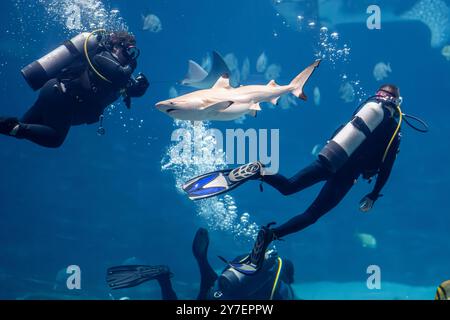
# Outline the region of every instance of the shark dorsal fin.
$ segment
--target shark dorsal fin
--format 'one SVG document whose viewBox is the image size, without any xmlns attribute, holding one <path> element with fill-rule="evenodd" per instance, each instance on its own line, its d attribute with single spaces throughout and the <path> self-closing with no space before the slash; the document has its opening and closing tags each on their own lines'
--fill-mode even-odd
<svg viewBox="0 0 450 320">
<path fill-rule="evenodd" d="M 215 89 L 223 88 L 225 89 L 229 89 L 231 88 L 230 84 L 230 80 L 228 74 L 224 74 L 219 78 L 213 87 Z"/>
<path fill-rule="evenodd" d="M 278 87 L 279 85 L 274 81 L 276 80 L 272 80 L 266 85 L 269 86 Z"/>
</svg>

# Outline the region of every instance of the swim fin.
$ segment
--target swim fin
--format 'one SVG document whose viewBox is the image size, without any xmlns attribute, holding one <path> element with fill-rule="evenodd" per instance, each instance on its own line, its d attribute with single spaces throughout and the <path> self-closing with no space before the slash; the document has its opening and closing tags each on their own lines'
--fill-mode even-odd
<svg viewBox="0 0 450 320">
<path fill-rule="evenodd" d="M 199 176 L 186 182 L 182 187 L 183 189 L 191 200 L 198 200 L 212 197 L 229 191 L 237 187 L 249 179 L 255 179 L 260 177 L 263 166 L 260 162 L 253 162 L 231 170 L 231 169 L 222 170 L 209 173 Z"/>
<path fill-rule="evenodd" d="M 237 262 L 230 262 L 229 265 L 238 271 L 244 274 L 249 275 L 253 275 L 257 273 L 261 268 L 264 262 L 266 252 L 268 247 L 272 241 L 276 239 L 274 232 L 271 228 L 274 223 L 270 223 L 266 226 L 263 226 L 258 233 L 257 238 L 251 253 L 245 260 Z"/>
<path fill-rule="evenodd" d="M 120 289 L 128 288 L 137 286 L 147 281 L 157 279 L 166 276 L 170 277 L 172 274 L 167 266 L 162 265 L 156 266 L 134 265 L 112 267 L 107 270 L 106 280 L 110 288 L 115 290 Z"/>
</svg>

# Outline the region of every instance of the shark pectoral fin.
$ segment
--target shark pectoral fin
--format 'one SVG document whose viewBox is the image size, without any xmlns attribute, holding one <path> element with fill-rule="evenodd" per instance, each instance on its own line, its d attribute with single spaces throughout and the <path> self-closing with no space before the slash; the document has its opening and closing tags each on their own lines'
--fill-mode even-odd
<svg viewBox="0 0 450 320">
<path fill-rule="evenodd" d="M 219 112 L 224 110 L 231 106 L 234 102 L 232 101 L 223 101 L 225 102 L 221 102 L 210 105 L 204 108 L 205 109 L 212 112 Z"/>
<path fill-rule="evenodd" d="M 259 103 L 255 103 L 251 105 L 249 109 L 249 110 L 254 111 L 261 111 L 261 108 Z"/>
<path fill-rule="evenodd" d="M 258 111 L 254 110 L 250 111 L 249 113 L 251 116 L 256 118 L 257 116 Z"/>
<path fill-rule="evenodd" d="M 212 88 L 215 89 L 223 88 L 225 89 L 229 89 L 231 88 L 230 81 L 228 74 L 225 74 L 220 77 Z"/>
<path fill-rule="evenodd" d="M 182 80 L 182 84 L 190 84 L 200 82 L 206 78 L 208 74 L 203 68 L 194 61 L 190 60 L 189 59 L 188 65 L 189 63 L 188 70 L 188 71 L 185 77 L 186 78 Z"/>
</svg>

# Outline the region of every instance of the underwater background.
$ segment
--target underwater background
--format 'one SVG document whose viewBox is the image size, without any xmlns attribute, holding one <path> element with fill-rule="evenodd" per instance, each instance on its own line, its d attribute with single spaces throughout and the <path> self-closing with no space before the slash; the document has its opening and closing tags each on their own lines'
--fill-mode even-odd
<svg viewBox="0 0 450 320">
<path fill-rule="evenodd" d="M 231 258 L 249 251 L 258 226 L 275 220 L 280 224 L 306 209 L 320 190 L 318 186 L 286 198 L 267 187 L 261 193 L 257 183 L 248 183 L 229 195 L 195 204 L 176 187 L 185 178 L 212 170 L 208 159 L 196 164 L 175 164 L 170 160 L 171 134 L 175 128 L 193 125 L 177 123 L 154 108 L 156 102 L 167 99 L 170 93 L 194 90 L 177 84 L 184 77 L 189 59 L 208 64 L 207 54 L 214 50 L 224 55 L 236 81 L 243 83 L 267 83 L 269 78 L 277 77 L 277 83 L 285 84 L 319 56 L 324 60 L 306 87 L 307 102 L 286 99 L 281 107 L 265 105 L 258 117 L 237 121 L 203 124 L 224 131 L 228 128 L 280 129 L 280 172 L 290 176 L 314 160 L 314 149 L 323 144 L 341 123 L 348 121 L 355 108 L 384 82 L 398 84 L 403 97 L 403 111 L 423 118 L 430 126 L 430 133 L 420 134 L 405 126 L 400 153 L 390 179 L 374 209 L 366 215 L 358 211 L 359 200 L 373 188 L 361 179 L 340 205 L 312 226 L 275 244 L 279 254 L 293 261 L 295 266 L 295 293 L 300 299 L 433 299 L 436 285 L 450 278 L 450 214 L 447 202 L 450 179 L 449 119 L 448 96 L 450 89 L 450 13 L 448 1 L 434 0 L 405 1 L 183 0 L 136 1 L 114 0 L 7 0 L 0 3 L 0 115 L 20 116 L 31 106 L 37 96 L 21 77 L 20 69 L 80 32 L 99 28 L 126 28 L 135 34 L 142 52 L 137 70 L 149 76 L 151 88 L 142 99 L 134 99 L 131 111 L 119 102 L 105 113 L 105 136 L 97 136 L 97 125 L 73 127 L 65 144 L 56 150 L 39 147 L 25 141 L 0 136 L 0 299 L 116 299 L 125 296 L 135 299 L 160 299 L 157 283 L 148 283 L 136 288 L 111 293 L 105 282 L 106 268 L 124 263 L 168 264 L 174 274 L 174 287 L 180 298 L 195 299 L 200 275 L 191 252 L 192 239 L 198 227 L 209 228 L 211 241 L 209 259 L 218 272 L 225 266 L 216 256 Z M 65 289 L 65 267 L 78 264 L 82 272 L 82 289 L 71 291 Z M 366 8 L 372 4 L 380 5 L 383 23 L 380 30 L 368 30 Z M 366 268 L 376 264 L 381 268 L 382 290 L 368 290 Z M 340 4 L 339 11 L 330 11 L 328 1 Z"/>
</svg>

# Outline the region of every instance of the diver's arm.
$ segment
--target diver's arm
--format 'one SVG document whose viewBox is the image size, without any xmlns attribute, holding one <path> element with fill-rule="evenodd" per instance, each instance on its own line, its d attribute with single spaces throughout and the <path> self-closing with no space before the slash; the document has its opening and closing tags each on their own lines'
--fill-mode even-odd
<svg viewBox="0 0 450 320">
<path fill-rule="evenodd" d="M 368 196 L 371 200 L 376 201 L 380 197 L 380 193 L 382 189 L 385 185 L 390 175 L 399 150 L 400 140 L 400 134 L 398 134 L 392 144 L 384 162 L 382 164 L 379 171 L 374 188 Z"/>
<path fill-rule="evenodd" d="M 128 82 L 130 78 L 136 67 L 136 62 L 123 66 L 118 62 L 110 52 L 104 51 L 94 56 L 93 60 L 95 64 L 99 69 L 99 70 L 108 80 L 112 81 L 115 85 L 124 87 Z"/>
</svg>

